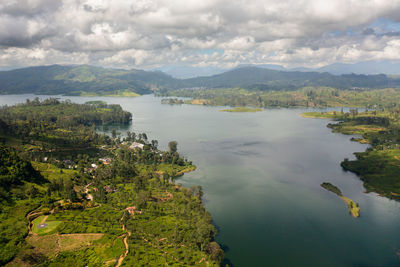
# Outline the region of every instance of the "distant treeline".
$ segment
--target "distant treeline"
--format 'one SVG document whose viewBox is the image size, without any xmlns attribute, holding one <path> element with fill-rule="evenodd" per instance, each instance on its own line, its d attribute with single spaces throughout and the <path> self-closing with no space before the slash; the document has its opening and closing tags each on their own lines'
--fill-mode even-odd
<svg viewBox="0 0 400 267">
<path fill-rule="evenodd" d="M 166 91 L 159 95 L 166 96 L 189 97 L 194 100 L 185 100 L 185 103 L 199 102 L 200 99 L 203 104 L 218 106 L 239 106 L 270 107 L 336 107 L 345 106 L 375 108 L 381 108 L 385 107 L 394 108 L 398 107 L 400 102 L 400 89 L 386 89 L 364 90 L 343 90 L 327 87 L 305 87 L 295 91 L 262 91 L 234 88 L 216 89 L 178 90 Z M 175 104 L 173 100 L 170 104 Z"/>
<path fill-rule="evenodd" d="M 28 100 L 24 103 L 13 106 L 6 106 L 0 107 L 0 134 L 21 138 L 26 141 L 31 140 L 35 140 L 43 145 L 43 149 L 49 149 L 53 146 L 72 146 L 91 147 L 97 144 L 110 142 L 107 136 L 96 133 L 95 126 L 101 124 L 117 123 L 126 124 L 130 122 L 132 117 L 131 113 L 125 111 L 118 105 L 108 105 L 103 103 L 91 104 L 76 104 L 69 101 L 60 101 L 53 98 L 40 101 L 37 97 L 33 101 Z"/>
<path fill-rule="evenodd" d="M 377 75 L 360 75 L 352 74 L 339 76 L 326 73 L 312 72 L 282 71 L 253 67 L 237 68 L 220 74 L 207 77 L 199 77 L 187 79 L 177 79 L 159 71 L 128 70 L 108 69 L 84 65 L 80 66 L 64 66 L 55 65 L 51 66 L 34 67 L 0 72 L 0 94 L 22 94 L 27 93 L 77 95 L 85 94 L 96 95 L 122 95 L 131 93 L 144 94 L 180 89 L 195 90 L 202 88 L 210 89 L 215 88 L 242 88 L 252 91 L 291 91 L 306 87 L 326 86 L 343 90 L 349 89 L 372 88 L 386 88 L 400 86 L 400 79 L 389 77 L 383 74 Z"/>
</svg>

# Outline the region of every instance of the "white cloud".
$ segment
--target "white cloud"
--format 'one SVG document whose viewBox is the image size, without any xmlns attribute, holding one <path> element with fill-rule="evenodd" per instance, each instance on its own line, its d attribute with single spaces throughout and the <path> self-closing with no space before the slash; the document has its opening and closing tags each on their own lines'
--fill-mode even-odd
<svg viewBox="0 0 400 267">
<path fill-rule="evenodd" d="M 9 0 L 0 4 L 0 57 L 2 66 L 16 66 L 59 63 L 85 63 L 128 68 L 148 68 L 164 64 L 178 64 L 182 62 L 195 65 L 231 66 L 242 63 L 276 63 L 288 66 L 316 66 L 336 62 L 353 62 L 369 59 L 380 59 L 399 60 L 399 51 L 400 34 L 392 29 L 400 29 L 400 2 L 391 0 L 334 0 L 330 1 L 310 0 L 184 0 L 138 0 L 132 1 L 118 0 Z M 381 19 L 387 19 L 387 24 L 371 24 Z M 204 54 L 198 51 L 206 49 L 212 52 Z M 397 27 L 387 28 L 391 23 Z M 215 49 L 223 52 L 213 53 Z"/>
</svg>

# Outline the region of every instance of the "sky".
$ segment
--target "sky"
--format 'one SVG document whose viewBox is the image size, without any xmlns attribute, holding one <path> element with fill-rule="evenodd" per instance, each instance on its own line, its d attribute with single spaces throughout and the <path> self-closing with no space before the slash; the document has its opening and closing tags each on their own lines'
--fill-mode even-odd
<svg viewBox="0 0 400 267">
<path fill-rule="evenodd" d="M 30 66 L 56 64 L 87 64 L 117 68 L 129 68 L 150 69 L 166 65 L 187 65 L 201 67 L 209 66 L 227 68 L 242 64 L 278 64 L 288 67 L 319 67 L 333 63 L 351 63 L 373 60 L 389 60 L 395 62 L 400 62 L 400 0 L 222 0 L 0 0 L 0 68 L 12 68 Z"/>
</svg>

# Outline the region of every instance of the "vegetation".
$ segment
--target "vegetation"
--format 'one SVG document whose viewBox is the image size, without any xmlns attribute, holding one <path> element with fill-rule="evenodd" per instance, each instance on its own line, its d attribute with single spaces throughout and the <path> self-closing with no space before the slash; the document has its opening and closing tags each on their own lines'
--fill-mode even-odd
<svg viewBox="0 0 400 267">
<path fill-rule="evenodd" d="M 206 77 L 199 77 L 190 79 L 182 80 L 179 88 L 190 88 L 196 91 L 200 88 L 242 88 L 253 91 L 284 91 L 295 90 L 306 87 L 311 87 L 322 86 L 340 89 L 365 88 L 383 88 L 397 86 L 400 82 L 395 78 L 390 78 L 385 75 L 358 75 L 354 74 L 346 75 L 333 75 L 328 73 L 308 72 L 282 71 L 253 67 L 241 67 L 217 75 Z"/>
<path fill-rule="evenodd" d="M 155 92 L 163 92 L 185 88 L 194 91 L 215 88 L 243 88 L 251 92 L 286 91 L 292 91 L 307 87 L 317 87 L 321 86 L 334 88 L 342 90 L 365 88 L 385 88 L 399 86 L 400 80 L 396 77 L 389 77 L 385 75 L 357 75 L 353 74 L 336 76 L 328 73 L 285 71 L 280 71 L 254 67 L 247 67 L 237 68 L 214 76 L 185 79 L 176 79 L 161 72 L 155 71 L 108 69 L 84 65 L 78 66 L 64 66 L 55 65 L 51 66 L 34 67 L 0 72 L 0 94 L 21 94 L 25 93 L 78 95 L 93 96 L 133 96 Z"/>
<path fill-rule="evenodd" d="M 167 96 L 189 97 L 193 99 L 185 100 L 184 103 L 189 104 L 198 104 L 199 100 L 203 104 L 215 106 L 234 106 L 241 107 L 248 106 L 264 108 L 275 107 L 354 107 L 379 108 L 390 107 L 392 108 L 399 107 L 400 99 L 400 89 L 361 89 L 341 90 L 334 88 L 317 86 L 315 87 L 304 87 L 297 90 L 289 91 L 278 91 L 270 90 L 266 91 L 260 90 L 253 90 L 240 88 L 212 89 L 203 89 L 189 90 L 185 89 L 166 91 L 158 95 Z M 173 100 L 170 104 L 174 104 Z"/>
<path fill-rule="evenodd" d="M 74 95 L 87 96 L 102 96 L 121 97 L 136 97 L 141 95 L 133 91 L 127 90 L 117 90 L 115 91 L 107 92 L 101 91 L 103 92 L 87 92 L 83 91 L 79 92 L 75 92 Z"/>
<path fill-rule="evenodd" d="M 262 110 L 261 108 L 257 108 L 241 107 L 235 107 L 235 108 L 220 110 L 222 112 L 253 112 L 253 113 L 257 112 L 261 112 Z"/>
<path fill-rule="evenodd" d="M 21 159 L 13 149 L 0 146 L 0 205 L 1 209 L 0 216 L 0 264 L 2 265 L 14 258 L 24 247 L 24 239 L 28 232 L 27 223 L 25 217 L 28 212 L 40 205 L 41 185 L 47 181 L 32 167 L 29 162 Z"/>
<path fill-rule="evenodd" d="M 19 266 L 64 266 L 70 264 L 81 266 L 100 266 L 121 264 L 125 266 L 173 265 L 186 266 L 218 266 L 223 257 L 223 252 L 213 239 L 216 234 L 211 217 L 202 204 L 202 187 L 184 188 L 175 183 L 176 176 L 195 169 L 193 164 L 179 154 L 177 141 L 169 142 L 169 151 L 160 151 L 156 140 L 148 140 L 146 134 L 127 132 L 124 138 L 113 132 L 111 137 L 95 132 L 96 125 L 111 123 L 129 123 L 131 115 L 117 106 L 95 101 L 80 105 L 53 99 L 42 101 L 37 99 L 19 105 L 0 108 L 0 130 L 2 145 L 0 151 L 0 265 Z"/>
<path fill-rule="evenodd" d="M 346 113 L 340 112 L 334 113 L 305 113 L 307 117 L 314 116 L 320 118 L 330 118 L 339 122 L 337 123 L 331 123 L 327 125 L 335 132 L 339 132 L 344 134 L 357 135 L 360 137 L 353 137 L 352 140 L 372 145 L 364 152 L 359 152 L 355 153 L 357 159 L 353 160 L 346 159 L 340 164 L 344 169 L 356 173 L 362 179 L 367 190 L 376 192 L 383 196 L 393 199 L 400 200 L 400 181 L 398 177 L 400 177 L 400 151 L 399 147 L 400 137 L 400 127 L 399 125 L 400 113 L 398 108 L 386 108 L 386 109 L 367 111 L 359 113 L 357 109 L 353 109 Z"/>
<path fill-rule="evenodd" d="M 143 71 L 135 70 L 128 71 L 124 70 L 108 69 L 84 65 L 78 66 L 66 66 L 55 65 L 51 66 L 34 67 L 0 72 L 0 94 L 21 94 L 28 93 L 57 95 L 56 94 L 72 95 L 101 96 L 134 96 L 142 94 L 151 93 L 151 89 L 158 86 L 157 80 L 168 80 L 170 77 L 162 73 L 151 73 Z M 149 80 L 154 80 L 153 85 L 149 87 Z"/>
<path fill-rule="evenodd" d="M 322 187 L 327 190 L 334 193 L 339 196 L 342 200 L 344 200 L 348 207 L 351 215 L 356 218 L 360 216 L 360 209 L 357 203 L 350 199 L 350 198 L 343 196 L 341 190 L 337 187 L 327 182 L 325 182 L 321 184 L 321 188 Z"/>
<path fill-rule="evenodd" d="M 171 104 L 169 105 L 178 104 L 183 104 L 185 103 L 184 100 L 179 99 L 175 98 L 165 98 L 167 99 L 162 99 L 161 102 L 163 104 Z"/>
<path fill-rule="evenodd" d="M 327 190 L 332 192 L 339 196 L 342 196 L 342 194 L 341 190 L 337 187 L 331 184 L 332 183 L 325 182 L 321 184 L 321 188 L 322 187 Z"/>
<path fill-rule="evenodd" d="M 358 203 L 355 202 L 349 198 L 344 196 L 341 196 L 341 197 L 345 202 L 347 205 L 349 209 L 350 214 L 354 217 L 356 218 L 360 216 L 360 209 Z"/>
</svg>

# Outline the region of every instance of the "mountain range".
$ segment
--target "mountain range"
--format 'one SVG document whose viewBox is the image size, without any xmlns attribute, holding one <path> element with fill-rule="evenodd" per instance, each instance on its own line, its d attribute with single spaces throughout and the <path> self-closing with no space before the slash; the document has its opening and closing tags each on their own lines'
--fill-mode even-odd
<svg viewBox="0 0 400 267">
<path fill-rule="evenodd" d="M 112 95 L 128 92 L 140 94 L 145 94 L 160 90 L 166 90 L 188 88 L 234 88 L 238 87 L 253 90 L 294 90 L 306 86 L 327 86 L 342 89 L 347 89 L 355 87 L 370 88 L 380 88 L 400 86 L 400 78 L 391 77 L 383 74 L 373 75 L 362 75 L 352 74 L 334 75 L 327 72 L 309 72 L 278 70 L 252 66 L 242 66 L 216 75 L 184 79 L 178 79 L 159 71 L 109 69 L 85 65 L 71 66 L 52 65 L 46 66 L 32 67 L 0 72 L 0 94 L 21 94 L 25 93 L 79 95 L 85 94 Z"/>
<path fill-rule="evenodd" d="M 274 70 L 287 71 L 316 72 L 327 72 L 334 75 L 351 74 L 377 74 L 396 75 L 400 75 L 400 62 L 394 62 L 382 60 L 383 61 L 365 61 L 352 64 L 338 63 L 330 64 L 322 67 L 316 68 L 299 67 L 295 68 L 286 68 L 283 66 L 276 64 L 243 64 L 233 68 L 221 68 L 213 66 L 200 67 L 192 66 L 182 66 L 172 65 L 160 67 L 152 70 L 158 70 L 170 75 L 175 78 L 183 79 L 204 76 L 210 76 L 222 73 L 236 68 L 249 67 L 254 67 L 270 69 Z"/>
</svg>

